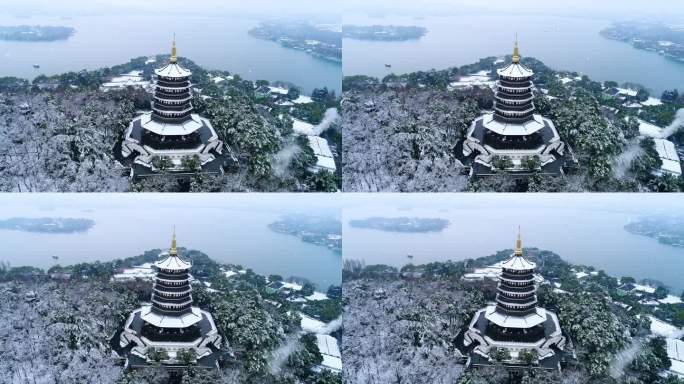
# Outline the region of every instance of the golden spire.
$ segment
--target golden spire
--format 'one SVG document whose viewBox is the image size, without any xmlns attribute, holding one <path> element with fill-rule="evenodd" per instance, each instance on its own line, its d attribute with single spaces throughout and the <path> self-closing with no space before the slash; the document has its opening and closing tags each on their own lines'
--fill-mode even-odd
<svg viewBox="0 0 684 384">
<path fill-rule="evenodd" d="M 174 64 L 177 62 L 177 58 L 176 43 L 175 32 L 174 35 L 171 53 L 170 62 L 170 63 Z"/>
<path fill-rule="evenodd" d="M 520 62 L 520 58 L 518 42 L 518 37 L 517 33 L 516 33 L 514 49 L 512 59 L 513 63 L 517 64 L 518 63 Z"/>
<path fill-rule="evenodd" d="M 515 252 L 514 255 L 517 256 L 521 256 L 523 255 L 522 244 L 520 228 L 520 225 L 518 235 L 516 242 Z"/>
<path fill-rule="evenodd" d="M 170 247 L 169 254 L 172 256 L 177 256 L 176 234 L 175 229 L 175 224 L 174 226 L 173 235 L 171 245 L 171 249 Z"/>
</svg>

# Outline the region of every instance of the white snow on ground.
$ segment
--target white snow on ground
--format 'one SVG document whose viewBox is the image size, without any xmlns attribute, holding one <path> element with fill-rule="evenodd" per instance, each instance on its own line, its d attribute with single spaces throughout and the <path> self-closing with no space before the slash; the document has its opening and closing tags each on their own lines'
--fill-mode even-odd
<svg viewBox="0 0 684 384">
<path fill-rule="evenodd" d="M 668 295 L 665 299 L 659 300 L 659 303 L 664 304 L 677 304 L 682 303 L 682 302 L 681 298 L 674 295 Z"/>
<path fill-rule="evenodd" d="M 639 120 L 639 131 L 641 135 L 657 138 L 661 137 L 663 128 L 640 119 Z"/>
<path fill-rule="evenodd" d="M 342 364 L 341 355 L 337 341 L 334 337 L 327 335 L 316 334 L 318 348 L 323 358 L 322 367 L 338 372 L 342 370 Z"/>
<path fill-rule="evenodd" d="M 589 276 L 589 274 L 585 272 L 576 272 L 575 274 L 577 279 L 580 279 L 584 277 Z"/>
<path fill-rule="evenodd" d="M 226 80 L 222 77 L 218 76 L 217 76 L 213 78 L 212 77 L 213 82 L 217 84 L 224 81 Z"/>
<path fill-rule="evenodd" d="M 314 125 L 304 121 L 294 118 L 293 119 L 293 129 L 295 133 L 302 135 L 311 135 L 314 131 L 315 126 Z"/>
<path fill-rule="evenodd" d="M 313 301 L 327 300 L 328 298 L 326 294 L 319 292 L 315 292 L 311 295 L 306 297 L 305 296 L 306 300 Z"/>
<path fill-rule="evenodd" d="M 651 97 L 649 97 L 646 101 L 641 103 L 641 105 L 646 106 L 658 106 L 663 104 L 661 100 L 657 98 Z"/>
<path fill-rule="evenodd" d="M 566 77 L 564 77 L 560 79 L 561 83 L 564 85 L 568 83 L 573 82 L 573 79 Z"/>
<path fill-rule="evenodd" d="M 660 320 L 652 316 L 649 316 L 651 323 L 650 329 L 653 334 L 657 336 L 662 336 L 666 338 L 678 339 L 684 336 L 684 330 L 683 330 L 663 321 Z"/>
</svg>

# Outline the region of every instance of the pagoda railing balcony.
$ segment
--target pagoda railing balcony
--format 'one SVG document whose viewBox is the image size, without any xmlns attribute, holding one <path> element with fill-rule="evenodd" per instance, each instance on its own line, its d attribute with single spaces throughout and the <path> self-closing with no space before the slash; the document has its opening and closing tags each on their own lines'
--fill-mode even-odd
<svg viewBox="0 0 684 384">
<path fill-rule="evenodd" d="M 495 97 L 496 99 L 501 100 L 509 101 L 514 102 L 512 101 L 518 102 L 530 100 L 534 99 L 532 92 L 521 94 L 510 94 L 502 92 L 496 92 Z"/>
<path fill-rule="evenodd" d="M 532 279 L 524 281 L 510 280 L 501 280 L 500 278 L 499 286 L 501 289 L 505 289 L 513 291 L 517 289 L 522 290 L 528 290 L 532 287 L 536 287 L 536 282 Z"/>
<path fill-rule="evenodd" d="M 189 277 L 189 273 L 187 269 L 179 270 L 158 269 L 157 274 L 158 275 L 162 275 L 168 277 L 183 277 L 181 276 Z"/>
<path fill-rule="evenodd" d="M 512 87 L 504 86 L 500 84 L 497 84 L 497 88 L 499 92 L 501 92 L 509 94 L 516 94 L 529 93 L 533 90 L 530 86 L 526 87 Z"/>
<path fill-rule="evenodd" d="M 536 297 L 534 294 L 518 298 L 505 295 L 506 294 L 499 293 L 497 296 L 496 301 L 502 303 L 512 305 L 518 305 L 518 306 L 536 303 Z"/>
<path fill-rule="evenodd" d="M 516 118 L 510 117 L 502 116 L 498 114 L 495 114 L 495 118 L 496 120 L 504 123 L 515 124 L 522 124 L 529 121 L 533 119 L 533 114 Z"/>
<path fill-rule="evenodd" d="M 163 302 L 159 301 L 154 298 L 151 299 L 153 300 L 151 300 L 153 304 L 158 306 L 163 309 L 168 310 L 179 310 L 192 305 L 192 300 L 186 300 L 185 302 L 179 303 L 173 303 Z"/>
<path fill-rule="evenodd" d="M 167 105 L 156 101 L 152 103 L 153 108 L 161 111 L 172 112 L 186 112 L 192 110 L 192 103 L 188 102 L 182 104 L 172 105 Z"/>
<path fill-rule="evenodd" d="M 156 78 L 159 80 L 167 81 L 172 82 L 181 81 L 185 81 L 189 80 L 189 76 L 185 76 L 173 77 L 164 76 L 156 75 Z"/>
<path fill-rule="evenodd" d="M 510 279 L 502 277 L 500 277 L 500 281 L 507 283 L 508 285 L 517 286 L 524 286 L 531 285 L 531 283 L 534 283 L 534 279 L 524 280 Z"/>
<path fill-rule="evenodd" d="M 499 79 L 498 82 L 500 84 L 507 87 L 512 87 L 516 88 L 523 87 L 530 87 L 532 86 L 532 82 L 528 80 L 524 80 L 520 81 L 518 80 L 514 81 L 502 79 Z"/>
<path fill-rule="evenodd" d="M 536 313 L 536 307 L 534 307 L 522 310 L 518 310 L 505 308 L 499 305 L 497 305 L 496 311 L 505 315 L 512 316 L 520 317 L 529 315 L 530 314 Z"/>
<path fill-rule="evenodd" d="M 516 310 L 523 310 L 532 307 L 536 307 L 537 303 L 536 297 L 530 300 L 520 301 L 510 301 L 503 298 L 497 298 L 497 304 L 509 309 Z"/>
<path fill-rule="evenodd" d="M 534 107 L 528 109 L 523 111 L 515 111 L 503 110 L 496 107 L 494 109 L 496 113 L 500 116 L 508 118 L 518 118 L 529 117 L 533 116 L 533 115 L 535 111 Z"/>
<path fill-rule="evenodd" d="M 175 119 L 177 119 L 189 116 L 192 111 L 192 107 L 186 109 L 182 111 L 167 111 L 161 110 L 156 107 L 156 105 L 153 105 L 152 109 L 154 113 L 158 116 L 166 118 Z"/>
<path fill-rule="evenodd" d="M 180 290 L 171 290 L 171 288 L 164 287 L 160 289 L 159 290 L 156 286 L 152 288 L 154 293 L 155 292 L 161 296 L 169 297 L 180 296 L 188 294 L 192 292 L 191 286 L 187 285 L 189 286 L 185 288 Z"/>
<path fill-rule="evenodd" d="M 152 116 L 153 120 L 158 122 L 170 124 L 180 124 L 190 119 L 191 114 L 189 112 L 187 115 L 176 117 L 170 117 L 162 116 L 159 114 L 155 112 L 153 112 Z"/>
<path fill-rule="evenodd" d="M 144 323 L 141 330 L 140 335 L 151 341 L 162 342 L 172 340 L 175 342 L 192 342 L 198 339 L 202 336 L 200 327 L 196 324 L 189 327 L 181 328 L 162 328 L 154 326 L 148 323 Z"/>
<path fill-rule="evenodd" d="M 189 289 L 191 289 L 189 282 L 188 282 L 184 285 L 170 285 L 162 281 L 155 281 L 153 285 L 153 289 L 157 289 L 164 292 L 177 293 L 183 292 Z"/>
<path fill-rule="evenodd" d="M 504 102 L 497 101 L 495 103 L 495 108 L 499 110 L 515 112 L 533 111 L 535 107 L 531 101 L 525 103 L 519 104 L 508 104 Z"/>
<path fill-rule="evenodd" d="M 163 304 L 178 305 L 186 304 L 192 302 L 191 294 L 190 296 L 189 294 L 176 298 L 167 298 L 159 296 L 153 293 L 151 301 L 161 303 Z"/>
<path fill-rule="evenodd" d="M 514 82 L 523 81 L 528 81 L 532 78 L 530 77 L 512 77 L 503 75 L 499 75 L 499 79 L 501 80 Z"/>
<path fill-rule="evenodd" d="M 188 280 L 189 276 L 187 272 L 182 274 L 167 274 L 159 272 L 158 272 L 156 276 L 158 278 L 160 278 L 166 280 Z"/>
<path fill-rule="evenodd" d="M 186 308 L 184 308 L 176 310 L 172 310 L 161 308 L 153 304 L 152 308 L 152 312 L 163 315 L 170 316 L 180 316 L 192 312 L 192 308 L 193 307 L 189 306 Z"/>
<path fill-rule="evenodd" d="M 174 89 L 168 88 L 156 87 L 154 93 L 156 95 L 160 97 L 165 97 L 181 95 L 190 95 L 190 93 L 189 89 L 182 88 Z"/>
<path fill-rule="evenodd" d="M 187 80 L 183 80 L 179 81 L 175 80 L 171 81 L 159 79 L 154 84 L 159 85 L 165 87 L 188 87 L 192 84 Z"/>
<path fill-rule="evenodd" d="M 159 278 L 155 279 L 155 286 L 162 290 L 167 289 L 182 288 L 185 286 L 189 286 L 189 282 L 187 280 L 181 281 L 171 280 L 157 279 Z M 175 290 L 178 291 L 180 290 Z"/>
<path fill-rule="evenodd" d="M 533 343 L 542 339 L 545 335 L 545 331 L 543 325 L 539 325 L 531 328 L 508 328 L 500 327 L 493 323 L 488 323 L 485 332 L 486 335 L 490 338 L 497 341 L 508 342 Z"/>
<path fill-rule="evenodd" d="M 501 292 L 505 292 L 508 294 L 518 294 L 522 295 L 529 294 L 534 294 L 536 291 L 536 287 L 533 283 L 528 286 L 520 287 L 506 286 L 502 284 L 501 284 L 497 287 L 497 291 Z"/>
<path fill-rule="evenodd" d="M 497 302 L 497 308 L 512 312 L 524 312 L 537 309 L 536 308 L 536 300 L 535 303 L 532 303 L 528 305 L 515 305 L 499 302 Z"/>
<path fill-rule="evenodd" d="M 170 93 L 186 93 L 190 91 L 190 90 L 189 86 L 183 87 L 170 87 L 158 85 L 157 84 L 155 90 L 160 91 L 162 91 Z"/>
<path fill-rule="evenodd" d="M 501 277 L 512 280 L 529 280 L 534 278 L 533 274 L 529 272 L 522 274 L 513 274 L 506 271 L 502 272 Z"/>
<path fill-rule="evenodd" d="M 532 97 L 532 89 L 528 89 L 522 88 L 513 90 L 509 88 L 499 88 L 495 91 L 499 96 L 504 99 L 508 98 L 512 99 L 516 98 L 520 99 L 528 97 Z"/>
<path fill-rule="evenodd" d="M 181 102 L 189 100 L 192 100 L 192 95 L 188 94 L 190 93 L 184 94 L 163 94 L 159 92 L 154 94 L 154 98 L 165 102 Z"/>
<path fill-rule="evenodd" d="M 517 107 L 522 107 L 532 105 L 534 100 L 533 97 L 531 97 L 524 99 L 505 99 L 496 97 L 495 100 L 495 105 L 498 105 L 504 108 Z"/>
</svg>

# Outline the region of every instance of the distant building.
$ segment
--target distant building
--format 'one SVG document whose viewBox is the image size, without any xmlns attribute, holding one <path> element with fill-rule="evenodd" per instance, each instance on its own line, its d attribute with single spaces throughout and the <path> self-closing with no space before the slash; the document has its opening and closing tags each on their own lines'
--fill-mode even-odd
<svg viewBox="0 0 684 384">
<path fill-rule="evenodd" d="M 560 370 L 560 360 L 566 341 L 562 333 L 557 314 L 537 306 L 536 287 L 534 271 L 537 265 L 523 257 L 522 242 L 519 233 L 514 254 L 507 260 L 500 264 L 501 268 L 495 303 L 477 311 L 464 334 L 462 345 L 458 346 L 463 355 L 467 356 L 467 364 L 471 367 L 486 366 L 502 364 L 510 368 L 525 366 L 551 370 Z"/>
<path fill-rule="evenodd" d="M 191 267 L 191 262 L 183 259 L 177 254 L 175 231 L 169 252 L 159 255 L 164 258 L 154 263 L 156 274 L 151 297 L 151 304 L 146 304 L 131 313 L 120 336 L 119 343 L 119 353 L 126 356 L 126 365 L 134 369 L 159 363 L 168 368 L 178 368 L 187 365 L 178 352 L 190 352 L 194 358 L 192 364 L 202 368 L 217 368 L 217 353 L 222 341 L 211 314 L 194 306 L 191 291 L 189 271 Z M 159 359 L 160 352 L 165 356 Z"/>
<path fill-rule="evenodd" d="M 492 175 L 498 171 L 522 174 L 537 172 L 549 174 L 562 174 L 562 159 L 565 147 L 556 128 L 551 120 L 535 113 L 532 78 L 533 71 L 521 64 L 518 45 L 516 40 L 512 61 L 509 65 L 497 71 L 499 79 L 496 83 L 497 88 L 494 105 L 494 112 L 485 114 L 474 121 L 468 131 L 463 146 L 463 155 L 472 164 L 473 175 L 478 176 Z"/>
<path fill-rule="evenodd" d="M 114 77 L 108 82 L 103 83 L 100 87 L 101 90 L 106 92 L 107 91 L 117 89 L 124 89 L 129 87 L 142 89 L 147 90 L 151 90 L 152 84 L 150 81 L 146 80 L 142 77 L 142 71 L 135 70 L 128 73 L 123 74 L 119 76 Z"/>
<path fill-rule="evenodd" d="M 162 171 L 173 173 L 193 173 L 199 170 L 208 173 L 223 173 L 221 161 L 223 145 L 209 120 L 192 113 L 193 109 L 190 80 L 191 72 L 177 64 L 175 40 L 174 39 L 170 63 L 162 68 L 155 70 L 156 80 L 151 112 L 144 113 L 133 120 L 126 131 L 122 147 L 122 156 L 132 162 L 132 176 L 145 176 L 158 173 Z"/>
</svg>

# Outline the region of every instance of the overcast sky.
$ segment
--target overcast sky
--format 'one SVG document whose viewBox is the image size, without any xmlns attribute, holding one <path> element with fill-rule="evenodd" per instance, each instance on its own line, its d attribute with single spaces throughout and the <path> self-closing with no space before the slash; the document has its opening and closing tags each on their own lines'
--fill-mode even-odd
<svg viewBox="0 0 684 384">
<path fill-rule="evenodd" d="M 609 18 L 633 18 L 650 17 L 671 19 L 675 18 L 684 19 L 684 1 L 676 0 L 585 0 L 559 1 L 537 0 L 441 0 L 377 0 L 373 1 L 359 0 L 344 0 L 345 11 L 350 12 L 359 11 L 378 15 L 395 13 L 418 16 L 429 15 L 444 15 L 462 12 L 513 12 Z"/>
<path fill-rule="evenodd" d="M 340 3 L 336 1 L 306 0 L 191 0 L 46 0 L 2 0 L 3 4 L 1 11 L 25 15 L 40 14 L 54 14 L 62 16 L 85 14 L 118 13 L 184 13 L 211 16 L 232 15 L 241 16 L 282 17 L 313 15 L 341 15 Z"/>
<path fill-rule="evenodd" d="M 39 14 L 57 14 L 61 16 L 95 13 L 137 13 L 144 12 L 167 13 L 187 13 L 203 15 L 245 15 L 266 17 L 320 15 L 339 15 L 343 12 L 359 12 L 379 16 L 396 13 L 413 16 L 442 15 L 464 12 L 516 12 L 608 18 L 639 18 L 643 17 L 684 20 L 684 1 L 678 0 L 583 0 L 561 1 L 535 0 L 387 0 L 196 0 L 23 0 L 2 0 L 2 11 L 24 15 Z"/>
</svg>

